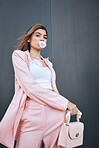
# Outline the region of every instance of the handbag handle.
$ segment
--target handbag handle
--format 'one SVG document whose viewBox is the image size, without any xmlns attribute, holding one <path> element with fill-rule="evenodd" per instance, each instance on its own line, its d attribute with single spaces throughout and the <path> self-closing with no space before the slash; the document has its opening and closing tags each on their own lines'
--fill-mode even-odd
<svg viewBox="0 0 99 148">
<path fill-rule="evenodd" d="M 67 110 L 66 117 L 66 123 L 70 123 L 70 116 L 71 118 L 70 114 L 70 110 Z M 82 112 L 78 110 L 78 112 L 76 116 L 77 122 L 79 122 L 80 117 L 81 119 L 82 113 Z"/>
</svg>

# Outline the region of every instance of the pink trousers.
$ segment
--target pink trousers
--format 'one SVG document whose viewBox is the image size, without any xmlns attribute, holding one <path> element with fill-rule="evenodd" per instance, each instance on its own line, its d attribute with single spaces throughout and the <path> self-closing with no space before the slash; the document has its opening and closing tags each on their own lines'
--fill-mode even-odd
<svg viewBox="0 0 99 148">
<path fill-rule="evenodd" d="M 26 102 L 25 108 L 23 112 L 20 124 L 19 132 L 18 133 L 18 137 L 16 143 L 16 148 L 41 148 L 42 142 L 42 140 L 44 144 L 44 148 L 59 148 L 57 145 L 57 141 L 60 129 L 61 126 L 64 121 L 65 113 L 65 111 L 58 110 L 50 107 L 51 106 L 45 105 L 38 104 L 38 103 L 31 100 L 30 100 Z"/>
</svg>

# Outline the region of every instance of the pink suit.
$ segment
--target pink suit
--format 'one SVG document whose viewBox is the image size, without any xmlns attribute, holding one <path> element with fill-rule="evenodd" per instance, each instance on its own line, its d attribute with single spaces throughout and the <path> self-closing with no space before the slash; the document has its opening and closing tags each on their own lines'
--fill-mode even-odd
<svg viewBox="0 0 99 148">
<path fill-rule="evenodd" d="M 64 122 L 64 118 L 65 112 L 67 108 L 68 101 L 64 96 L 60 95 L 57 89 L 55 81 L 56 81 L 56 77 L 55 72 L 52 66 L 52 63 L 47 59 L 42 57 L 42 58 L 51 70 L 52 74 L 52 86 L 54 91 L 51 91 L 47 89 L 40 86 L 34 79 L 30 73 L 29 69 L 30 59 L 30 55 L 28 50 L 24 51 L 16 50 L 12 53 L 12 60 L 14 68 L 15 74 L 15 93 L 11 102 L 3 118 L 0 123 L 0 143 L 1 143 L 9 148 L 13 148 L 14 144 L 14 141 L 17 140 L 17 144 L 16 147 L 21 148 L 25 147 L 26 143 L 28 144 L 27 147 L 32 148 L 39 148 L 41 143 L 42 138 L 43 139 L 45 147 L 48 148 L 52 148 L 56 147 L 56 143 L 57 137 L 59 133 L 60 125 Z M 26 101 L 27 96 L 28 96 L 34 101 Z M 22 144 L 25 143 L 25 145 Z"/>
</svg>

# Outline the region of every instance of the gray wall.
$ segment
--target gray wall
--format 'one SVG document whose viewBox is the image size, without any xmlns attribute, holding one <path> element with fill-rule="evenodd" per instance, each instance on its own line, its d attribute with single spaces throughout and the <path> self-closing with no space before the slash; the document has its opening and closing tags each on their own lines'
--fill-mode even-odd
<svg viewBox="0 0 99 148">
<path fill-rule="evenodd" d="M 21 0 L 14 1 L 12 0 L 6 1 L 8 0 L 0 0 L 0 68 L 2 69 L 0 73 L 0 84 L 1 82 L 0 91 L 0 102 L 2 105 L 5 104 L 3 108 L 4 109 L 0 108 L 0 112 L 2 116 L 3 115 L 8 104 L 11 100 L 13 96 L 14 92 L 13 93 L 14 89 L 14 79 L 12 61 L 11 56 L 13 51 L 15 50 L 15 46 L 17 45 L 17 39 L 22 36 L 24 35 L 24 34 L 32 25 L 40 23 L 46 26 L 48 30 L 48 38 L 49 40 L 47 48 L 44 49 L 43 53 L 42 53 L 44 57 L 48 57 L 47 56 L 51 57 L 51 28 L 50 9 L 50 1 L 42 0 L 37 0 L 35 1 L 31 0 L 27 1 L 23 0 L 19 1 Z M 46 11 L 46 15 L 45 17 L 45 13 Z"/>
<path fill-rule="evenodd" d="M 82 0 L 84 1 L 78 0 L 52 0 L 51 3 L 51 7 L 52 37 L 52 59 L 54 63 L 56 72 L 57 74 L 57 85 L 59 90 L 61 94 L 68 98 L 70 101 L 74 102 L 83 113 L 83 115 L 81 121 L 85 123 L 84 142 L 83 148 L 98 148 L 99 146 L 99 125 L 98 127 L 99 119 L 99 64 L 99 1 L 95 0 Z"/>
<path fill-rule="evenodd" d="M 14 71 L 13 69 L 11 55 L 15 48 L 13 47 L 17 45 L 17 39 L 22 36 L 24 35 L 24 34 L 31 26 L 39 23 L 45 25 L 48 31 L 48 41 L 49 39 L 48 45 L 44 50 L 42 54 L 44 57 L 48 57 L 48 55 L 51 59 L 51 19 L 50 0 L 25 0 L 0 0 L 0 66 L 1 70 L 0 75 L 0 106 L 3 106 L 1 107 L 0 108 L 0 118 L 1 120 L 14 94 Z M 0 145 L 0 148 L 4 147 Z"/>
<path fill-rule="evenodd" d="M 84 140 L 84 144 L 81 148 L 97 148 L 99 143 L 98 141 L 99 133 L 98 120 L 99 122 L 99 113 L 98 108 L 99 100 L 98 102 L 99 94 L 99 78 L 98 80 L 99 72 L 99 50 L 98 52 L 99 44 L 98 40 L 99 36 L 99 28 L 98 30 L 99 22 L 99 1 L 97 0 L 61 0 L 25 0 L 19 0 L 15 1 L 11 0 L 0 0 L 0 69 L 2 69 L 0 73 L 0 105 L 3 107 L 0 107 L 0 118 L 1 120 L 14 94 L 14 73 L 11 59 L 11 55 L 14 49 L 14 46 L 17 45 L 17 38 L 21 37 L 27 30 L 31 26 L 35 24 L 40 23 L 46 26 L 48 30 L 48 46 L 40 53 L 45 57 L 50 57 L 49 59 L 53 62 L 57 77 L 56 81 L 58 89 L 61 95 L 65 96 L 67 98 L 72 102 L 74 102 L 83 113 L 81 121 L 85 123 Z M 0 148 L 2 148 L 5 146 L 0 145 Z"/>
</svg>

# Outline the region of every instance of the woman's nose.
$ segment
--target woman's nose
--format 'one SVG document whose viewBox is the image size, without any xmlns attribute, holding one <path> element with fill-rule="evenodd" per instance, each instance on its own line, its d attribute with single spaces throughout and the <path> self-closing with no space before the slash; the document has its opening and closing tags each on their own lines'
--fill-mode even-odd
<svg viewBox="0 0 99 148">
<path fill-rule="evenodd" d="M 43 41 L 44 41 L 43 35 L 40 40 Z"/>
</svg>

